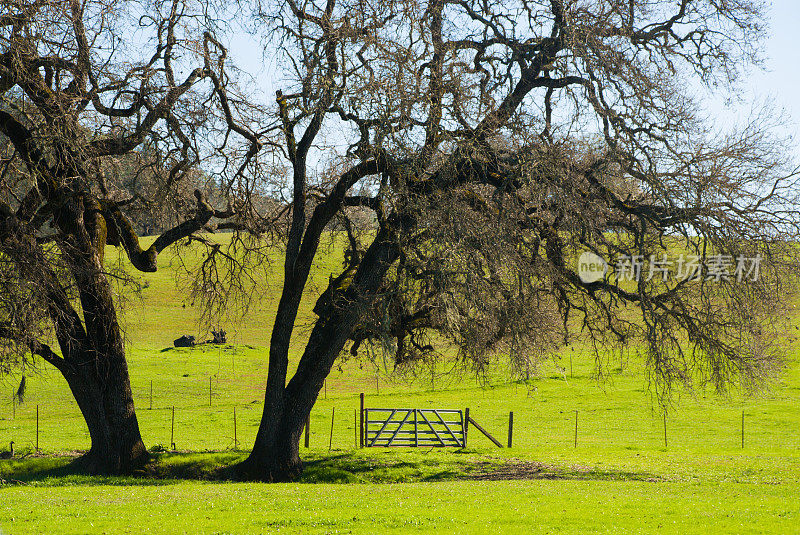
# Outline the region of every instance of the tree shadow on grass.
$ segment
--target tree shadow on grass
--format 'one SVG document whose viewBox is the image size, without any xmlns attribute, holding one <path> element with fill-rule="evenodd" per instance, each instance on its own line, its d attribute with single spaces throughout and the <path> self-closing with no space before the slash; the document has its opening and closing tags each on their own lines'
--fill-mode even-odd
<svg viewBox="0 0 800 535">
<path fill-rule="evenodd" d="M 399 456 L 391 459 L 380 459 L 348 453 L 304 461 L 305 470 L 299 482 L 314 483 L 390 483 L 451 480 L 456 478 L 459 472 L 469 468 L 453 461 L 443 462 L 437 459 L 404 458 Z"/>
<path fill-rule="evenodd" d="M 162 480 L 188 480 L 211 481 L 229 481 L 235 478 L 231 467 L 245 459 L 246 453 L 239 451 L 228 451 L 224 452 L 177 452 L 155 454 L 145 468 L 144 477 Z"/>
<path fill-rule="evenodd" d="M 76 461 L 80 458 L 74 455 L 64 456 L 28 456 L 0 461 L 0 487 L 10 485 L 60 486 L 100 485 L 117 486 L 161 486 L 174 484 L 182 480 L 223 481 L 231 479 L 228 467 L 242 458 L 242 452 L 206 452 L 200 453 L 188 452 L 174 453 L 151 453 L 151 459 L 144 468 L 126 476 L 109 476 L 87 475 Z"/>
<path fill-rule="evenodd" d="M 536 462 L 512 460 L 502 463 L 483 466 L 480 462 L 475 472 L 459 479 L 465 480 L 486 481 L 521 480 L 552 480 L 593 481 L 637 481 L 658 482 L 665 481 L 662 477 L 644 472 L 635 472 L 619 470 L 606 470 L 590 467 L 571 466 L 567 467 L 558 467 Z"/>
<path fill-rule="evenodd" d="M 298 483 L 367 484 L 459 481 L 548 480 L 617 481 L 640 481 L 659 482 L 665 479 L 649 473 L 599 469 L 595 467 L 567 466 L 553 466 L 531 461 L 495 458 L 478 455 L 471 457 L 453 454 L 428 456 L 424 452 L 386 452 L 348 452 L 323 456 L 312 456 L 304 461 L 305 469 Z M 143 470 L 130 476 L 90 476 L 81 473 L 74 463 L 75 457 L 61 457 L 39 456 L 0 461 L 0 485 L 72 486 L 87 485 L 132 486 L 165 486 L 188 480 L 214 482 L 226 482 L 235 479 L 232 467 L 244 458 L 245 452 L 229 451 L 225 452 L 175 452 L 154 454 Z"/>
<path fill-rule="evenodd" d="M 355 482 L 370 483 L 467 481 L 544 480 L 646 481 L 653 482 L 663 481 L 662 477 L 650 473 L 599 469 L 595 467 L 582 467 L 578 466 L 560 467 L 529 461 L 493 459 L 489 460 L 461 458 L 453 456 L 425 458 L 418 455 L 411 459 L 406 459 L 400 456 L 384 459 L 346 454 L 341 454 L 312 460 L 305 463 L 306 469 L 300 481 L 311 483 L 351 483 Z"/>
<path fill-rule="evenodd" d="M 32 456 L 16 459 L 5 460 L 0 463 L 0 486 L 13 485 L 58 486 L 102 485 L 115 486 L 140 486 L 163 485 L 169 482 L 155 479 L 143 479 L 141 475 L 121 476 L 97 476 L 84 474 L 82 469 L 76 462 L 78 458 L 74 456 Z"/>
</svg>

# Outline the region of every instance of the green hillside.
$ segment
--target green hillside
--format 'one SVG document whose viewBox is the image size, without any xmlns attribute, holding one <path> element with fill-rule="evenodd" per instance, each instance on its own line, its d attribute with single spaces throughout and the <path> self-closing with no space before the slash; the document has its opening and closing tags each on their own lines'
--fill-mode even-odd
<svg viewBox="0 0 800 535">
<path fill-rule="evenodd" d="M 174 477 L 212 478 L 217 468 L 240 458 L 253 441 L 260 415 L 266 371 L 266 347 L 280 285 L 281 259 L 278 252 L 262 273 L 270 288 L 236 327 L 231 319 L 219 320 L 230 336 L 228 345 L 169 350 L 172 340 L 183 334 L 208 336 L 197 320 L 198 312 L 175 279 L 179 262 L 174 256 L 163 256 L 157 274 L 134 274 L 142 295 L 125 303 L 122 319 L 127 335 L 132 385 L 145 444 L 156 451 L 169 450 L 173 440 L 178 452 L 159 453 L 155 488 L 138 479 L 102 479 L 71 475 L 65 468 L 73 451 L 88 448 L 88 434 L 64 381 L 55 370 L 43 366 L 29 374 L 26 401 L 18 407 L 10 401 L 20 376 L 4 377 L 0 399 L 0 452 L 12 439 L 24 459 L 0 462 L 0 480 L 18 480 L 25 484 L 0 486 L 0 527 L 15 533 L 45 531 L 57 525 L 62 532 L 79 531 L 89 516 L 97 515 L 97 530 L 172 531 L 141 519 L 143 514 L 175 516 L 177 531 L 194 532 L 329 532 L 347 528 L 359 533 L 376 525 L 389 532 L 449 527 L 444 531 L 495 532 L 508 512 L 481 509 L 479 503 L 503 502 L 532 531 L 558 527 L 567 532 L 585 532 L 594 526 L 587 520 L 595 517 L 635 527 L 643 517 L 652 531 L 659 531 L 659 511 L 682 531 L 699 531 L 685 514 L 697 502 L 717 500 L 705 520 L 728 532 L 760 518 L 774 529 L 799 525 L 796 493 L 800 479 L 800 374 L 795 344 L 787 373 L 758 397 L 720 399 L 707 392 L 682 393 L 665 417 L 649 394 L 646 376 L 637 355 L 607 357 L 610 375 L 598 382 L 593 355 L 575 348 L 544 364 L 528 381 L 511 381 L 500 369 L 486 377 L 450 372 L 446 363 L 411 380 L 393 375 L 391 368 L 364 360 L 347 360 L 334 370 L 312 414 L 306 483 L 414 483 L 400 487 L 338 485 L 265 487 L 177 482 Z M 467 450 L 354 449 L 358 393 L 365 392 L 368 407 L 469 408 L 473 417 L 505 444 L 510 411 L 514 412 L 514 447 L 498 449 L 473 429 Z M 334 243 L 331 254 L 322 255 L 303 305 L 292 357 L 297 358 L 313 316 L 314 296 L 340 260 Z M 176 491 L 216 504 L 196 525 L 190 510 L 169 506 Z M 313 517 L 282 524 L 282 512 L 294 511 L 298 503 L 308 503 Z M 58 505 L 81 498 L 88 501 L 66 524 Z M 277 499 L 273 518 L 247 511 Z M 240 530 L 219 527 L 232 511 L 241 515 Z M 379 512 L 368 507 L 372 495 L 390 500 Z M 47 513 L 25 513 L 30 495 Z M 104 516 L 111 499 L 122 505 L 119 516 Z M 452 482 L 461 479 L 504 479 L 483 484 Z M 321 491 L 335 500 L 324 504 L 311 498 Z M 142 511 L 139 500 L 159 502 L 154 510 Z M 45 457 L 34 455 L 39 408 L 39 446 Z M 109 249 L 107 262 L 121 262 L 119 251 Z M 449 507 L 469 507 L 474 515 L 456 514 Z M 794 317 L 792 339 L 796 345 L 800 322 Z M 130 492 L 104 485 L 140 485 Z M 455 496 L 453 504 L 441 503 L 442 494 Z M 537 502 L 538 515 L 523 512 Z M 400 503 L 413 502 L 405 517 Z M 609 510 L 601 500 L 617 500 Z M 577 506 L 584 515 L 564 512 Z M 575 442 L 576 410 L 578 419 L 577 448 Z"/>
</svg>

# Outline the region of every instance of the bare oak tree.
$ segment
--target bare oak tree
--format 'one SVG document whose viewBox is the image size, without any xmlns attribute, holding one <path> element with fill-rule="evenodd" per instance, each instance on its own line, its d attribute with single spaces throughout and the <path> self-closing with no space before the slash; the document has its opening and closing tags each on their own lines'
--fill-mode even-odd
<svg viewBox="0 0 800 535">
<path fill-rule="evenodd" d="M 436 358 L 433 340 L 448 340 L 458 348 L 458 358 L 481 368 L 491 354 L 506 354 L 522 370 L 579 336 L 596 349 L 630 346 L 644 355 L 659 395 L 674 385 L 712 382 L 720 391 L 732 384 L 754 389 L 780 368 L 780 349 L 775 337 L 777 312 L 791 287 L 786 275 L 795 266 L 792 241 L 797 237 L 797 182 L 762 118 L 724 135 L 708 127 L 688 89 L 728 88 L 743 67 L 756 61 L 764 28 L 757 3 L 702 0 L 287 0 L 259 3 L 258 20 L 271 31 L 271 43 L 284 55 L 286 70 L 275 113 L 282 130 L 281 155 L 292 179 L 278 190 L 291 202 L 285 233 L 284 285 L 272 330 L 264 411 L 252 454 L 238 468 L 240 477 L 272 481 L 294 478 L 302 469 L 298 446 L 303 425 L 334 362 L 348 347 L 353 354 L 372 343 L 391 344 L 398 367 Z M 318 315 L 294 375 L 289 376 L 289 350 L 301 299 L 323 236 L 336 224 L 348 242 L 341 274 L 332 277 L 313 310 Z M 666 254 L 696 255 L 706 269 L 700 277 L 678 279 L 674 270 L 626 282 L 618 270 L 592 281 L 580 277 L 575 258 L 589 250 L 613 263 L 618 258 L 646 259 L 649 267 Z M 759 258 L 760 275 L 707 277 L 716 254 L 728 261 Z M 352 206 L 374 213 L 374 227 L 359 231 L 350 220 Z M 335 173 L 315 172 L 328 165 Z"/>
<path fill-rule="evenodd" d="M 226 92 L 225 49 L 206 31 L 202 4 L 179 1 L 123 2 L 108 0 L 3 0 L 0 4 L 0 279 L 0 331 L 4 359 L 23 359 L 33 353 L 62 372 L 85 419 L 91 439 L 91 450 L 79 461 L 88 471 L 107 473 L 130 472 L 147 459 L 134 410 L 123 337 L 118 321 L 112 279 L 121 275 L 109 272 L 103 260 L 107 244 L 122 247 L 136 270 L 155 272 L 159 254 L 167 247 L 234 213 L 230 208 L 216 210 L 198 189 L 192 199 L 176 198 L 186 180 L 195 180 L 206 154 L 232 156 L 257 140 L 246 128 L 234 124 L 239 101 Z M 146 199 L 122 194 L 113 188 L 121 160 L 129 173 L 149 174 L 149 196 L 175 199 L 174 225 L 144 248 L 125 211 Z M 209 165 L 223 175 L 230 161 Z"/>
</svg>

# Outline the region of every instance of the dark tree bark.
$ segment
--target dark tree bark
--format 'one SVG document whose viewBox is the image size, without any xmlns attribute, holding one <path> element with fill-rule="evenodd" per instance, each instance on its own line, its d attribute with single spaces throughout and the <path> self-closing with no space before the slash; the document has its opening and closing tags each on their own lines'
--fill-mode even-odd
<svg viewBox="0 0 800 535">
<path fill-rule="evenodd" d="M 91 441 L 91 449 L 74 463 L 83 471 L 93 474 L 124 474 L 133 472 L 142 467 L 150 459 L 141 436 L 135 411 L 126 362 L 124 353 L 115 355 L 105 354 L 106 372 L 102 378 L 94 365 L 95 359 L 85 356 L 75 360 L 82 360 L 87 364 L 75 368 L 64 374 L 65 378 L 80 409 L 89 432 Z"/>
<path fill-rule="evenodd" d="M 142 467 L 149 458 L 141 437 L 135 411 L 122 334 L 117 319 L 112 292 L 102 264 L 105 241 L 98 247 L 89 241 L 84 224 L 84 215 L 75 204 L 65 203 L 64 214 L 58 219 L 65 223 L 61 230 L 72 239 L 60 245 L 72 276 L 83 313 L 82 319 L 76 311 L 41 247 L 13 214 L 7 214 L 0 223 L 0 251 L 16 264 L 18 271 L 15 276 L 35 283 L 43 295 L 31 297 L 35 300 L 42 299 L 61 350 L 61 357 L 31 334 L 7 322 L 0 329 L 0 337 L 24 343 L 31 352 L 40 356 L 59 370 L 67 381 L 86 423 L 91 439 L 91 450 L 76 462 L 88 474 L 113 474 L 128 473 Z"/>
<path fill-rule="evenodd" d="M 70 264 L 75 279 L 84 316 L 87 346 L 76 355 L 66 353 L 68 360 L 76 363 L 65 376 L 85 419 L 92 441 L 91 448 L 79 464 L 92 473 L 128 473 L 141 467 L 149 459 L 140 434 L 134 405 L 123 338 L 117 318 L 112 292 L 102 264 L 103 254 L 86 242 L 87 247 L 81 255 L 73 254 Z M 71 349 L 62 347 L 62 351 Z"/>
</svg>

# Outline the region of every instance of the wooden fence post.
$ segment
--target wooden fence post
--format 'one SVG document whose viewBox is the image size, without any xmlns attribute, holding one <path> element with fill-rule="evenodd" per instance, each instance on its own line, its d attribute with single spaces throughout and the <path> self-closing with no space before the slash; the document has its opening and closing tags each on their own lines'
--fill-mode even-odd
<svg viewBox="0 0 800 535">
<path fill-rule="evenodd" d="M 463 442 L 465 449 L 467 446 L 467 440 L 470 418 L 470 410 L 468 406 L 465 410 L 464 414 L 463 437 Z"/>
<path fill-rule="evenodd" d="M 38 453 L 40 450 L 39 444 L 40 428 L 39 407 L 37 404 L 36 409 L 36 452 Z"/>
<path fill-rule="evenodd" d="M 332 407 L 332 414 L 330 431 L 329 446 L 329 451 L 333 450 L 332 449 L 332 441 L 334 425 L 335 413 L 335 407 Z"/>
<path fill-rule="evenodd" d="M 363 448 L 365 444 L 364 407 L 364 393 L 360 393 L 360 412 L 359 423 L 360 421 L 359 430 L 359 447 Z"/>
<path fill-rule="evenodd" d="M 170 441 L 171 447 L 173 451 L 176 450 L 175 439 L 174 439 L 175 417 L 175 408 L 176 407 L 172 406 L 171 419 L 171 437 Z"/>
<path fill-rule="evenodd" d="M 487 431 L 474 420 L 470 416 L 469 422 L 477 429 L 482 433 L 490 440 L 499 448 L 503 448 L 502 444 Z"/>
<path fill-rule="evenodd" d="M 512 410 L 509 414 L 508 436 L 508 448 L 512 448 L 513 430 L 513 418 L 514 414 Z"/>
<path fill-rule="evenodd" d="M 574 445 L 575 449 L 577 447 L 578 433 L 578 410 L 575 410 L 575 420 L 574 441 Z"/>
<path fill-rule="evenodd" d="M 234 405 L 233 410 L 233 414 L 234 436 L 234 450 L 238 449 L 237 423 L 237 419 L 236 408 Z"/>
<path fill-rule="evenodd" d="M 743 409 L 742 413 L 741 432 L 741 446 L 743 450 L 745 446 L 745 412 Z"/>
</svg>

